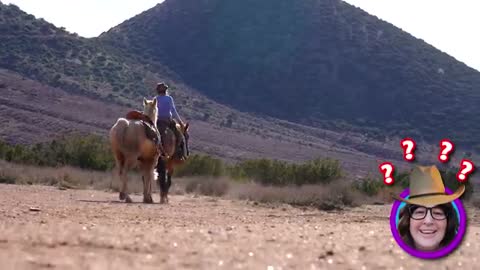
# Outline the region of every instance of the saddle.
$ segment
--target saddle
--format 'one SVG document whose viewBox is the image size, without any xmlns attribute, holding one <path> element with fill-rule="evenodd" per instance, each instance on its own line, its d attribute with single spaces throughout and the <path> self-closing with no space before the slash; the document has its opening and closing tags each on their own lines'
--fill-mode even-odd
<svg viewBox="0 0 480 270">
<path fill-rule="evenodd" d="M 152 140 L 157 146 L 161 144 L 161 137 L 159 132 L 155 127 L 155 126 L 150 118 L 142 112 L 138 111 L 131 111 L 126 114 L 126 119 L 129 120 L 140 120 L 143 125 L 145 129 L 145 133 L 148 139 Z"/>
</svg>

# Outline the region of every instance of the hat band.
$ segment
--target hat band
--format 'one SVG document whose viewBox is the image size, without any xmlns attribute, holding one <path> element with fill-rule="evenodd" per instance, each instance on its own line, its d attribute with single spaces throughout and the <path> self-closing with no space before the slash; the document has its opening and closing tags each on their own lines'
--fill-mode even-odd
<svg viewBox="0 0 480 270">
<path fill-rule="evenodd" d="M 428 193 L 416 195 L 410 196 L 409 199 L 411 199 L 421 197 L 436 195 L 446 195 L 446 194 L 441 192 L 437 192 L 435 193 Z"/>
</svg>

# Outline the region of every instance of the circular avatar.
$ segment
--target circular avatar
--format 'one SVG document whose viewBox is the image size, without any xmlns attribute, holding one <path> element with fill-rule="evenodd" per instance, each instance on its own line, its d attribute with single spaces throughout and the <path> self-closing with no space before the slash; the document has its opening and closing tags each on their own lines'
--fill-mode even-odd
<svg viewBox="0 0 480 270">
<path fill-rule="evenodd" d="M 444 187 L 439 171 L 435 166 L 427 167 L 418 166 L 413 171 L 410 177 L 410 187 L 404 190 L 393 204 L 390 217 L 390 225 L 393 236 L 398 244 L 408 253 L 413 256 L 424 259 L 433 259 L 442 257 L 451 253 L 462 241 L 466 228 L 466 214 L 462 203 L 459 198 L 465 190 L 465 186 L 462 185 L 454 192 Z"/>
</svg>

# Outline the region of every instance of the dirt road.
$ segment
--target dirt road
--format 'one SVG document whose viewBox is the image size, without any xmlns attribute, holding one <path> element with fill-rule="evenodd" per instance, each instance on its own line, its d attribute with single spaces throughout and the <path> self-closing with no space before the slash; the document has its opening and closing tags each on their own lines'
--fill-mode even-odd
<svg viewBox="0 0 480 270">
<path fill-rule="evenodd" d="M 329 213 L 311 209 L 299 209 L 286 206 L 272 207 L 257 205 L 244 201 L 233 201 L 204 197 L 182 196 L 171 196 L 169 205 L 126 204 L 117 202 L 117 194 L 96 191 L 60 190 L 52 187 L 0 185 L 0 269 L 236 269 L 434 269 L 478 269 L 477 257 L 480 251 L 480 226 L 474 221 L 480 217 L 476 211 L 468 210 L 470 223 L 462 245 L 451 255 L 443 259 L 432 261 L 422 260 L 412 257 L 399 248 L 391 236 L 388 219 L 390 206 L 365 206 L 342 212 Z M 134 201 L 141 201 L 141 196 L 133 196 Z M 158 202 L 158 193 L 153 199 Z"/>
</svg>

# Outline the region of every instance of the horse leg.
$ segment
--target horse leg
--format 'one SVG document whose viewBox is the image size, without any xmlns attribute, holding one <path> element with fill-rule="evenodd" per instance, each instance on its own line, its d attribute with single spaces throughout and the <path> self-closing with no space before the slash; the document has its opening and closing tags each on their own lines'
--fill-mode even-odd
<svg viewBox="0 0 480 270">
<path fill-rule="evenodd" d="M 154 179 L 153 172 L 154 168 L 151 167 L 153 166 L 149 166 L 145 165 L 142 161 L 142 164 L 140 165 L 142 173 L 143 189 L 144 192 L 143 197 L 143 202 L 146 203 L 153 203 L 153 200 L 151 195 L 152 191 L 152 187 L 151 185 L 153 177 Z"/>
<path fill-rule="evenodd" d="M 169 202 L 168 195 L 169 189 L 171 185 L 171 178 L 173 173 L 170 169 L 167 173 L 166 189 L 166 193 L 165 196 L 167 204 Z"/>
<path fill-rule="evenodd" d="M 126 162 L 125 158 L 123 154 L 119 152 L 115 152 L 115 159 L 118 172 L 118 176 L 121 182 L 121 189 L 119 193 L 119 199 L 123 201 L 124 200 L 128 202 L 129 198 L 131 203 L 131 200 L 127 194 L 127 183 L 128 179 L 127 178 L 127 171 Z"/>
<path fill-rule="evenodd" d="M 163 197 L 165 202 L 167 203 L 169 202 L 168 195 L 169 189 L 171 185 L 171 180 L 173 173 L 173 164 L 171 163 L 167 163 L 166 168 L 167 166 L 166 173 L 166 179 L 164 187 Z"/>
<path fill-rule="evenodd" d="M 126 161 L 124 160 L 122 161 L 123 165 L 119 171 L 121 182 L 122 185 L 121 188 L 119 195 L 119 199 L 121 200 L 125 200 L 126 203 L 130 203 L 134 202 L 132 200 L 128 194 L 127 187 L 128 180 L 127 171 L 128 165 Z"/>
<path fill-rule="evenodd" d="M 166 165 L 164 160 L 159 160 L 156 169 L 157 169 L 158 177 L 159 177 L 158 182 L 159 187 L 160 191 L 160 203 L 165 203 L 166 201 L 166 195 L 168 191 L 167 184 L 166 169 Z"/>
<path fill-rule="evenodd" d="M 125 200 L 126 203 L 132 203 L 133 201 L 129 195 L 128 196 L 127 187 L 127 183 L 128 181 L 127 174 L 124 172 L 122 179 L 122 188 L 119 196 L 120 200 Z"/>
</svg>

